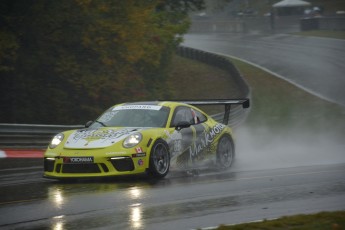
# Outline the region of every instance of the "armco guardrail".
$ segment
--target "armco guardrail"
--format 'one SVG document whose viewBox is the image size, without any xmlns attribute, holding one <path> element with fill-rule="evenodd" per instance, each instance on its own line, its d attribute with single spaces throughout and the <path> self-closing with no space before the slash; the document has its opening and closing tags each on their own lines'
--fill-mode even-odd
<svg viewBox="0 0 345 230">
<path fill-rule="evenodd" d="M 83 128 L 85 126 L 79 125 L 51 125 L 29 124 L 0 124 L 0 149 L 14 148 L 19 149 L 23 148 L 28 149 L 45 149 L 53 136 L 58 133 L 67 130 Z M 215 66 L 228 72 L 230 76 L 234 78 L 241 92 L 241 97 L 249 97 L 250 93 L 250 90 L 247 83 L 242 77 L 234 65 L 227 59 L 223 57 L 210 53 L 186 47 L 178 47 L 177 53 L 181 56 L 203 62 L 207 64 Z M 239 105 L 232 106 L 229 119 L 229 127 L 235 127 L 243 121 L 248 113 L 248 109 L 244 109 Z M 220 113 L 212 116 L 216 121 L 222 122 L 224 113 Z"/>
<path fill-rule="evenodd" d="M 209 65 L 217 67 L 229 73 L 229 76 L 233 78 L 240 90 L 241 94 L 239 97 L 246 98 L 250 98 L 250 89 L 248 84 L 245 80 L 241 75 L 238 70 L 233 64 L 233 63 L 226 58 L 225 57 L 208 52 L 182 46 L 179 46 L 177 50 L 177 54 L 183 57 L 199 61 Z M 249 109 L 243 109 L 241 105 L 235 105 L 231 107 L 229 121 L 228 125 L 231 127 L 235 127 L 239 125 L 243 121 L 244 121 L 247 116 Z M 224 113 L 220 113 L 211 116 L 218 122 L 222 122 Z"/>
<path fill-rule="evenodd" d="M 78 125 L 69 126 L 65 125 L 49 125 L 27 124 L 0 124 L 0 149 L 5 148 L 30 148 L 28 149 L 37 148 L 42 149 L 47 147 L 48 144 L 53 136 L 58 133 L 66 130 L 82 128 L 84 126 Z"/>
<path fill-rule="evenodd" d="M 214 66 L 224 70 L 229 73 L 229 74 L 236 82 L 242 94 L 240 97 L 248 97 L 250 93 L 250 90 L 248 85 L 244 78 L 241 75 L 237 69 L 233 64 L 233 63 L 226 58 L 209 52 L 202 51 L 188 47 L 180 46 L 177 50 L 177 54 L 183 57 L 184 57 L 202 62 L 206 63 L 206 64 Z"/>
<path fill-rule="evenodd" d="M 189 30 L 189 32 L 193 33 L 204 32 L 208 32 L 227 33 L 241 33 L 245 32 L 246 27 L 244 22 L 239 20 L 193 20 L 191 26 Z"/>
</svg>

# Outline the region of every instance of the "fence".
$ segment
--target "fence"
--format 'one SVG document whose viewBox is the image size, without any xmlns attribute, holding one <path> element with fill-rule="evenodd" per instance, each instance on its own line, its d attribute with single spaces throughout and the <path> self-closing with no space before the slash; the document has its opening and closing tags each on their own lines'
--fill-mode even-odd
<svg viewBox="0 0 345 230">
<path fill-rule="evenodd" d="M 51 125 L 29 124 L 0 124 L 0 149 L 9 148 L 15 148 L 19 149 L 23 148 L 30 149 L 42 149 L 46 148 L 52 137 L 58 133 L 67 130 L 83 128 L 85 126 L 79 125 Z M 242 93 L 241 97 L 249 97 L 250 93 L 249 87 L 236 68 L 229 60 L 223 57 L 210 53 L 186 47 L 178 47 L 177 53 L 181 56 L 203 62 L 207 64 L 215 66 L 228 72 L 230 76 L 234 78 Z M 241 106 L 233 106 L 229 118 L 229 126 L 234 127 L 240 124 L 245 118 L 248 113 L 248 110 L 244 110 Z M 224 112 L 211 116 L 216 120 L 220 122 L 223 120 Z"/>
</svg>

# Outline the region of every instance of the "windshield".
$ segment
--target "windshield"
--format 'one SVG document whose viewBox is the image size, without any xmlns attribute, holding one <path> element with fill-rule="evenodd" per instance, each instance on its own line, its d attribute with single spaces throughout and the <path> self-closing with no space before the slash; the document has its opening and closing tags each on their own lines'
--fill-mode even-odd
<svg viewBox="0 0 345 230">
<path fill-rule="evenodd" d="M 93 123 L 91 127 L 93 128 L 106 126 L 107 127 L 165 127 L 168 117 L 170 109 L 166 107 L 153 105 L 124 105 L 120 106 L 116 106 L 109 109 L 104 113 Z"/>
</svg>

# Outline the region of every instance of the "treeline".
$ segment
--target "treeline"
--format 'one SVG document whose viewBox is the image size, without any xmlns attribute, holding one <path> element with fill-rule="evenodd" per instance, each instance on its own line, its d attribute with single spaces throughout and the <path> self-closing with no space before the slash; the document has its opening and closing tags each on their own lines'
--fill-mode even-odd
<svg viewBox="0 0 345 230">
<path fill-rule="evenodd" d="M 189 26 L 188 11 L 203 9 L 203 0 L 95 0 L 1 0 L 0 8 L 0 123 L 76 124 L 94 118 L 111 105 L 125 101 L 150 100 L 169 97 L 166 85 L 167 72 L 173 52 Z"/>
</svg>

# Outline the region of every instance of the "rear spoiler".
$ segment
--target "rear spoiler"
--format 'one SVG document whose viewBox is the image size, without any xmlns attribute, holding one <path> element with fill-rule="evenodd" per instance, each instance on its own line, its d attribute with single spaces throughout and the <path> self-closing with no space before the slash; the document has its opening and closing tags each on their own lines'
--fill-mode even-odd
<svg viewBox="0 0 345 230">
<path fill-rule="evenodd" d="M 179 102 L 196 106 L 201 105 L 224 105 L 224 110 L 225 108 L 223 122 L 224 124 L 228 124 L 231 107 L 231 105 L 242 105 L 242 108 L 249 108 L 250 106 L 250 102 L 248 98 L 243 98 L 245 99 L 220 99 L 200 100 L 190 100 L 177 101 Z"/>
</svg>

